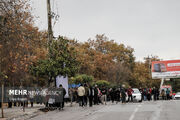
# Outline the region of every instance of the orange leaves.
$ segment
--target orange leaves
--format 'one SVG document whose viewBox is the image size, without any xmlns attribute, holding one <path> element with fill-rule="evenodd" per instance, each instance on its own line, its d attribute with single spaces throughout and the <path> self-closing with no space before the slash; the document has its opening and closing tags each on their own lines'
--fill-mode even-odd
<svg viewBox="0 0 180 120">
<path fill-rule="evenodd" d="M 108 73 L 110 70 L 115 70 L 115 71 L 112 71 L 115 73 L 116 71 L 116 69 L 111 69 L 114 68 L 115 68 L 116 64 L 120 62 L 124 63 L 126 65 L 130 65 L 131 63 L 129 62 L 131 58 L 130 54 L 133 57 L 133 51 L 130 51 L 128 47 L 126 48 L 123 44 L 119 44 L 112 40 L 110 40 L 104 35 L 97 35 L 95 39 L 96 40 L 89 39 L 88 42 L 78 44 L 76 48 L 78 51 L 78 58 L 77 58 L 81 63 L 81 68 L 80 73 L 89 74 L 93 75 L 96 78 L 94 79 L 99 79 L 110 80 L 110 78 L 108 75 Z M 111 76 L 111 77 L 115 78 L 112 76 Z M 132 60 L 133 63 L 133 58 Z"/>
<path fill-rule="evenodd" d="M 1 13 L 5 19 L 6 17 L 6 22 L 0 29 L 0 34 L 1 38 L 0 45 L 1 52 L 0 50 L 1 61 L 2 71 L 9 76 L 17 76 L 12 78 L 17 79 L 21 79 L 26 77 L 28 73 L 28 69 L 32 62 L 36 61 L 41 58 L 45 58 L 47 54 L 46 45 L 46 33 L 44 32 L 39 32 L 37 28 L 33 26 L 32 18 L 29 7 L 30 7 L 28 3 L 26 1 L 28 0 L 2 0 L 0 1 L 4 4 L 0 4 L 0 15 Z M 10 77 L 9 80 L 11 81 Z M 10 1 L 12 2 L 7 2 Z"/>
</svg>

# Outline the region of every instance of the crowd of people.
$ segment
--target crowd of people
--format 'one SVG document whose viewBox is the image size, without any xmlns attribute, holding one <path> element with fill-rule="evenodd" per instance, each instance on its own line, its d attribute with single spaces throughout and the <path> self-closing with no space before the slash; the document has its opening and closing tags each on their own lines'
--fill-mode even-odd
<svg viewBox="0 0 180 120">
<path fill-rule="evenodd" d="M 100 89 L 96 84 L 93 88 L 93 86 L 88 86 L 85 84 L 77 88 L 72 89 L 71 87 L 70 91 L 71 95 L 70 95 L 72 98 L 72 100 L 77 102 L 78 103 L 80 104 L 78 105 L 83 107 L 88 105 L 89 102 L 89 106 L 92 107 L 94 105 L 104 104 L 105 105 L 108 103 L 106 102 L 112 100 L 112 103 L 116 102 L 116 103 L 120 102 L 121 98 L 122 95 L 123 97 L 123 93 L 122 89 L 118 88 L 110 88 L 108 89 L 104 86 L 103 85 Z M 124 92 L 124 97 L 125 95 L 125 90 Z"/>
<path fill-rule="evenodd" d="M 107 101 L 111 101 L 112 103 L 116 102 L 117 103 L 121 101 L 122 103 L 131 102 L 133 101 L 132 95 L 132 91 L 133 92 L 131 88 L 126 90 L 124 87 L 110 88 L 106 88 L 105 86 L 99 87 L 96 84 L 93 88 L 93 86 L 89 86 L 89 87 L 85 84 L 77 88 L 72 89 L 71 87 L 70 91 L 71 95 L 73 101 L 75 101 L 80 104 L 78 105 L 83 107 L 86 106 L 87 106 L 87 99 L 89 102 L 89 106 L 92 107 L 94 105 L 104 104 L 105 106 L 107 103 Z M 128 92 L 128 100 L 126 100 L 127 94 Z"/>
<path fill-rule="evenodd" d="M 55 88 L 56 90 L 54 91 L 58 91 L 56 95 L 54 96 L 55 95 L 44 96 L 44 101 L 42 96 L 40 97 L 39 95 L 37 98 L 34 96 L 29 96 L 30 103 L 32 108 L 35 101 L 40 101 L 35 103 L 38 103 L 42 104 L 44 103 L 46 107 L 51 108 L 57 108 L 61 111 L 64 107 L 64 102 L 67 101 L 75 102 L 79 103 L 79 106 L 84 107 L 88 106 L 91 107 L 94 105 L 104 104 L 105 106 L 107 103 L 107 101 L 111 101 L 112 103 L 116 103 L 121 102 L 124 104 L 128 102 L 133 102 L 133 90 L 131 87 L 127 88 L 125 88 L 125 86 L 110 88 L 104 87 L 106 86 L 101 86 L 95 85 L 93 86 L 85 84 L 81 84 L 79 87 L 73 88 L 69 88 L 69 98 L 71 99 L 65 99 L 65 96 L 67 92 L 63 86 L 61 85 L 60 84 L 59 88 Z M 166 90 L 162 89 L 161 93 L 158 88 L 152 87 L 154 88 L 139 88 L 139 92 L 140 90 L 142 100 L 140 101 L 149 101 L 153 100 L 155 101 L 160 99 L 160 95 L 162 100 L 169 100 L 170 98 L 170 90 L 168 89 Z M 9 106 L 12 107 L 12 102 L 8 102 L 11 103 Z M 21 101 L 19 105 L 24 105 Z M 51 88 L 47 89 L 50 91 L 53 89 Z M 37 99 L 41 99 L 39 100 L 35 100 L 35 98 Z"/>
<path fill-rule="evenodd" d="M 125 103 L 129 102 L 133 102 L 133 90 L 131 87 L 127 88 L 123 87 L 109 88 L 104 87 L 106 86 L 98 87 L 96 84 L 93 88 L 93 86 L 88 86 L 85 84 L 77 88 L 71 88 L 69 89 L 71 94 L 70 96 L 72 97 L 72 101 L 75 101 L 80 104 L 78 105 L 83 107 L 88 105 L 87 104 L 89 101 L 89 106 L 91 107 L 94 105 L 104 104 L 105 106 L 107 103 L 107 101 L 112 101 L 112 103 L 116 102 L 116 103 L 120 102 Z M 166 90 L 162 89 L 161 93 L 158 88 L 152 87 L 154 88 L 139 88 L 139 90 L 142 96 L 142 100 L 140 101 L 149 101 L 154 100 L 154 101 L 162 99 L 163 100 L 167 100 L 171 99 L 170 94 L 170 90 L 168 89 Z"/>
<path fill-rule="evenodd" d="M 170 94 L 170 90 L 168 89 L 164 90 L 166 89 L 162 89 L 161 91 L 155 87 L 151 88 L 146 88 L 140 89 L 142 88 L 139 89 L 142 95 L 142 98 L 144 101 L 149 100 L 147 101 L 156 100 L 154 101 L 162 99 L 163 100 L 170 100 L 171 99 Z"/>
</svg>

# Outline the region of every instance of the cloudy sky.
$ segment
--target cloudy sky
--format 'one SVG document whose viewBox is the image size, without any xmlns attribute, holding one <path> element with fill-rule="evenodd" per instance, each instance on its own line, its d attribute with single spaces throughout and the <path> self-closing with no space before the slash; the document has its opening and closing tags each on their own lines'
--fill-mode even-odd
<svg viewBox="0 0 180 120">
<path fill-rule="evenodd" d="M 152 55 L 156 55 L 165 60 L 174 59 L 180 59 L 180 0 L 51 0 L 52 11 L 53 11 L 60 16 L 58 20 L 55 24 L 55 26 L 53 21 L 53 30 L 55 36 L 61 35 L 66 36 L 70 38 L 74 38 L 82 42 L 88 40 L 88 38 L 94 38 L 96 34 L 104 34 L 111 39 L 115 40 L 116 42 L 125 44 L 134 48 L 135 49 L 134 53 L 137 61 L 142 61 L 145 56 Z M 36 25 L 42 30 L 47 28 L 47 15 L 46 0 L 32 0 L 33 14 L 37 16 L 35 20 Z"/>
</svg>

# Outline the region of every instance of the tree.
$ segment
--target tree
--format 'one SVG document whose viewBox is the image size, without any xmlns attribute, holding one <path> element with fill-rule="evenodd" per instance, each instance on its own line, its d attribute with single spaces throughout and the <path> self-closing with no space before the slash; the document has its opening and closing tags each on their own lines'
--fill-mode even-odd
<svg viewBox="0 0 180 120">
<path fill-rule="evenodd" d="M 22 85 L 23 83 L 29 85 L 30 81 L 28 83 L 27 81 L 29 76 L 28 71 L 29 65 L 39 57 L 36 51 L 38 48 L 40 52 L 41 50 L 41 57 L 45 57 L 46 53 L 45 44 L 46 39 L 45 37 L 45 33 L 41 32 L 39 32 L 38 28 L 34 27 L 33 24 L 33 18 L 30 12 L 30 5 L 28 4 L 28 0 L 1 0 L 0 5 L 0 14 L 4 20 L 4 24 L 0 26 L 0 49 L 1 63 L 0 61 L 1 67 L 1 72 L 2 72 L 8 76 L 7 80 L 6 85 Z"/>
<path fill-rule="evenodd" d="M 159 56 L 153 56 L 149 57 L 150 56 L 144 58 L 145 61 L 143 62 L 137 62 L 136 61 L 135 66 L 133 74 L 133 86 L 142 87 L 154 87 L 154 86 L 158 88 L 160 83 L 160 82 L 161 81 L 152 79 L 151 72 L 151 62 L 153 61 L 157 61 L 161 60 L 157 57 Z"/>
<path fill-rule="evenodd" d="M 127 67 L 120 63 L 118 63 L 114 64 L 111 68 L 112 69 L 108 71 L 107 76 L 109 81 L 115 83 L 117 85 L 119 85 L 125 82 L 128 82 L 129 79 L 131 79 L 131 70 Z"/>
<path fill-rule="evenodd" d="M 80 84 L 91 84 L 92 83 L 94 79 L 93 76 L 91 76 L 84 74 L 80 74 L 82 75 L 77 75 L 74 77 L 73 78 L 71 83 Z"/>
<path fill-rule="evenodd" d="M 128 46 L 127 47 L 123 44 L 119 44 L 114 41 L 115 40 L 109 40 L 104 34 L 102 35 L 96 35 L 95 39 L 90 39 L 86 42 L 84 43 L 74 44 L 72 45 L 78 46 L 76 48 L 78 52 L 78 61 L 80 61 L 80 74 L 82 74 L 93 75 L 96 81 L 97 80 L 101 79 L 106 80 L 112 82 L 118 81 L 116 76 L 115 73 L 119 73 L 119 69 L 117 69 L 119 65 L 123 66 L 122 70 L 123 69 L 130 71 L 126 73 L 132 72 L 135 64 L 135 58 L 133 54 L 134 50 L 134 49 Z M 110 72 L 113 73 L 113 76 L 110 75 Z M 128 80 L 128 76 L 127 78 L 122 78 Z M 121 71 L 123 70 L 120 71 L 124 73 L 126 72 Z M 113 81 L 112 79 L 113 77 Z"/>
<path fill-rule="evenodd" d="M 136 62 L 136 63 L 133 74 L 134 81 L 134 85 L 131 86 L 142 87 L 150 87 L 150 83 L 149 70 L 145 65 L 144 63 L 140 62 Z"/>
<path fill-rule="evenodd" d="M 78 70 L 78 62 L 76 59 L 76 52 L 74 48 L 70 46 L 69 45 L 69 40 L 62 38 L 64 37 L 60 37 L 56 40 L 53 40 L 51 45 L 49 49 L 49 56 L 45 59 L 40 59 L 37 63 L 35 62 L 31 68 L 31 70 L 32 74 L 41 77 L 45 77 L 49 78 L 48 84 L 49 83 L 50 85 L 50 82 L 55 81 L 57 76 L 59 75 L 72 77 L 72 76 L 76 75 L 75 74 Z"/>
<path fill-rule="evenodd" d="M 105 80 L 98 80 L 97 82 L 96 80 L 96 84 L 100 87 L 104 87 L 102 86 L 107 87 L 111 84 L 107 81 Z"/>
</svg>

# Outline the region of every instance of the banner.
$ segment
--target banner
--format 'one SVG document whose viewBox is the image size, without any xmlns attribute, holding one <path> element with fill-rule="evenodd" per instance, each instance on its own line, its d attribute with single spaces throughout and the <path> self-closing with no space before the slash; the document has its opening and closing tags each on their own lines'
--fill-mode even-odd
<svg viewBox="0 0 180 120">
<path fill-rule="evenodd" d="M 180 78 L 180 60 L 170 60 L 166 61 L 156 61 L 152 62 L 152 77 L 153 79 L 168 78 Z"/>
<path fill-rule="evenodd" d="M 27 101 L 39 103 L 47 103 L 47 102 L 52 104 L 56 102 L 62 102 L 63 100 L 63 90 L 58 88 L 52 87 L 47 88 L 43 88 L 39 87 L 40 88 L 34 87 L 5 87 L 3 91 L 4 98 L 3 102 L 22 102 Z M 2 96 L 2 88 L 0 88 L 0 96 Z M 1 103 L 1 98 L 0 101 Z"/>
<path fill-rule="evenodd" d="M 65 88 L 66 92 L 65 98 L 69 98 L 68 87 L 68 77 L 66 76 L 67 77 L 61 76 L 59 75 L 56 79 L 56 85 L 59 89 L 59 85 L 62 84 L 63 88 Z"/>
</svg>

